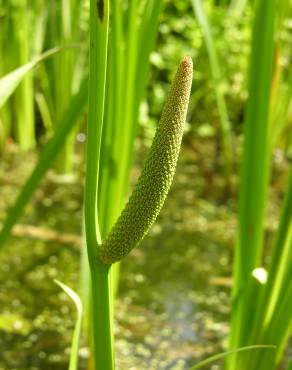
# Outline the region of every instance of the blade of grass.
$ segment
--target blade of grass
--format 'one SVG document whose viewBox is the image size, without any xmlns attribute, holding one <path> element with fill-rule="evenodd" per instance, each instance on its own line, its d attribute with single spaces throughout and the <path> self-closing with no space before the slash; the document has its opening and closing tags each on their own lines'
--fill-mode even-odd
<svg viewBox="0 0 292 370">
<path fill-rule="evenodd" d="M 292 76 L 291 69 L 283 66 L 283 58 L 285 58 L 285 49 L 286 39 L 282 37 L 285 32 L 285 24 L 291 16 L 292 7 L 290 2 L 285 0 L 280 0 L 277 5 L 276 34 L 275 58 L 274 67 L 274 71 L 271 101 L 270 139 L 272 149 L 278 142 L 281 134 L 287 126 L 287 114 L 289 109 L 289 105 L 292 94 Z"/>
<path fill-rule="evenodd" d="M 292 332 L 292 313 L 291 309 L 292 295 L 292 282 L 290 278 L 288 283 L 285 287 L 285 291 L 281 297 L 275 310 L 277 313 L 275 316 L 275 321 L 270 321 L 270 326 L 267 331 L 269 333 L 267 337 L 270 343 L 272 342 L 277 343 L 277 351 L 275 355 L 275 362 L 277 366 L 283 358 L 284 351 Z M 263 363 L 260 362 L 260 366 L 259 369 L 264 369 L 264 363 L 267 363 L 266 369 L 268 369 L 268 364 L 267 359 L 264 359 Z"/>
<path fill-rule="evenodd" d="M 31 15 L 33 15 L 33 20 L 32 25 L 34 32 L 34 37 L 31 41 L 33 45 L 32 46 L 32 55 L 39 55 L 42 51 L 44 48 L 44 43 L 46 34 L 48 17 L 48 8 L 46 4 L 45 0 L 35 0 L 34 3 L 33 7 L 31 10 Z M 32 7 L 32 5 L 29 6 Z"/>
<path fill-rule="evenodd" d="M 28 71 L 23 78 L 15 92 L 15 111 L 14 128 L 16 140 L 22 150 L 28 150 L 34 148 L 36 143 L 35 132 L 34 100 L 34 82 L 32 74 Z M 31 30 L 31 26 L 29 20 L 28 0 L 19 0 L 16 2 L 12 2 L 13 14 L 11 17 L 13 26 L 15 60 L 17 60 L 17 64 L 22 65 L 28 63 L 31 57 L 29 42 Z"/>
<path fill-rule="evenodd" d="M 247 362 L 248 368 L 262 370 L 273 370 L 277 368 L 281 360 L 286 346 L 292 331 L 292 314 L 291 310 L 292 292 L 292 282 L 290 278 L 289 284 L 286 287 L 285 293 L 277 303 L 274 316 L 268 327 L 266 327 L 261 336 L 262 338 L 266 338 L 267 343 L 272 343 L 277 345 L 277 351 L 272 354 L 264 354 L 261 352 L 253 357 L 249 356 L 249 362 Z"/>
<path fill-rule="evenodd" d="M 122 105 L 124 86 L 124 61 L 125 55 L 124 46 L 124 33 L 123 28 L 124 18 L 124 12 L 120 0 L 114 0 L 111 22 L 111 26 L 109 54 L 108 65 L 109 71 L 109 75 L 107 87 L 106 110 L 106 119 L 107 125 L 104 127 L 101 154 L 102 158 L 100 170 L 100 181 L 99 208 L 101 235 L 104 238 L 112 225 L 111 220 L 113 216 L 114 210 L 117 206 L 117 198 L 110 195 L 115 193 L 115 189 L 117 189 L 117 179 L 118 175 L 117 168 L 117 163 L 122 160 L 121 154 L 118 150 L 120 141 L 123 135 L 123 124 L 121 124 L 122 112 Z"/>
<path fill-rule="evenodd" d="M 63 283 L 57 280 L 53 280 L 71 299 L 75 305 L 77 313 L 77 317 L 74 329 L 71 346 L 70 359 L 69 366 L 68 370 L 78 370 L 78 357 L 80 337 L 82 322 L 83 310 L 82 303 L 78 295 L 69 287 Z"/>
<path fill-rule="evenodd" d="M 192 3 L 195 14 L 202 31 L 208 54 L 209 58 L 213 82 L 215 92 L 218 111 L 221 123 L 221 131 L 222 145 L 224 156 L 226 178 L 229 183 L 232 169 L 233 155 L 232 144 L 231 127 L 224 95 L 220 86 L 220 82 L 222 81 L 222 75 L 219 62 L 217 53 L 208 19 L 203 6 L 201 0 L 192 0 Z"/>
<path fill-rule="evenodd" d="M 139 63 L 137 63 L 137 73 L 138 79 L 136 79 L 135 106 L 134 119 L 138 118 L 138 112 L 140 105 L 145 93 L 145 89 L 150 66 L 149 58 L 155 42 L 157 35 L 160 15 L 162 11 L 164 4 L 163 0 L 147 0 L 145 8 L 143 11 L 143 17 L 141 21 L 139 32 L 139 40 L 138 44 L 139 52 L 138 50 Z M 132 141 L 133 141 L 137 130 L 133 130 L 133 134 Z"/>
<path fill-rule="evenodd" d="M 141 22 L 135 20 L 134 24 L 127 29 L 126 32 L 137 32 L 136 41 L 138 45 L 130 45 L 124 41 L 129 39 L 128 34 L 124 35 L 122 29 L 123 17 L 135 10 L 129 9 L 127 13 L 123 13 L 120 2 L 116 0 L 114 4 L 112 32 L 112 37 L 109 61 L 111 70 L 112 86 L 108 86 L 109 94 L 114 94 L 115 97 L 114 102 L 107 102 L 109 112 L 113 111 L 114 115 L 108 114 L 106 118 L 105 140 L 103 141 L 102 156 L 104 159 L 104 166 L 107 168 L 102 168 L 100 176 L 101 188 L 100 200 L 103 204 L 100 205 L 100 214 L 102 215 L 101 226 L 101 232 L 103 237 L 107 235 L 108 231 L 115 221 L 123 205 L 128 188 L 129 175 L 133 154 L 134 144 L 138 123 L 138 114 L 139 108 L 145 89 L 150 64 L 149 60 L 149 56 L 153 46 L 158 29 L 158 22 L 161 12 L 163 4 L 162 0 L 157 1 L 149 0 L 145 3 L 145 7 L 141 11 L 143 15 Z M 129 59 L 130 50 L 127 49 L 136 46 L 140 49 L 132 56 L 140 59 L 132 64 L 136 66 L 137 72 L 133 71 L 128 73 L 133 73 L 140 78 L 126 77 L 126 72 L 129 68 L 125 69 L 124 64 L 129 65 L 124 61 Z M 128 99 L 131 104 L 131 119 L 126 119 L 126 113 L 123 109 L 123 91 L 127 91 Z M 124 141 L 125 130 L 129 135 L 128 145 Z M 125 42 L 127 46 L 125 53 L 121 46 Z M 129 81 L 133 82 L 132 88 L 129 87 Z M 139 7 L 135 6 L 136 13 Z M 137 14 L 134 18 L 139 18 Z M 123 152 L 120 148 L 124 147 Z M 127 130 L 124 126 L 128 126 Z"/>
<path fill-rule="evenodd" d="M 224 352 L 211 356 L 206 359 L 202 361 L 201 361 L 190 369 L 188 370 L 195 370 L 200 369 L 210 364 L 228 356 L 230 356 L 237 353 L 247 351 L 261 349 L 273 349 L 277 348 L 273 345 L 254 345 L 250 346 L 247 346 L 236 349 L 229 351 Z"/>
<path fill-rule="evenodd" d="M 8 16 L 9 12 L 8 5 L 4 7 L 3 3 L 2 8 L 3 15 L 2 13 L 0 40 L 1 55 L 0 72 L 0 76 L 4 76 L 9 70 L 15 68 L 10 66 L 10 60 L 11 48 L 9 47 L 11 44 L 11 40 L 5 35 L 11 35 L 10 29 L 9 18 Z M 12 121 L 12 115 L 11 102 L 10 102 L 0 109 L 0 125 L 1 129 L 0 142 L 0 152 L 2 152 L 5 147 L 6 142 L 7 138 L 11 135 Z"/>
<path fill-rule="evenodd" d="M 137 47 L 138 48 L 137 59 L 138 57 L 136 76 L 140 76 L 135 80 L 135 92 L 132 101 L 134 102 L 132 106 L 133 112 L 132 120 L 133 120 L 130 139 L 129 152 L 127 159 L 127 168 L 123 182 L 124 194 L 126 194 L 129 184 L 129 172 L 131 167 L 133 154 L 134 141 L 137 133 L 139 110 L 141 102 L 144 96 L 150 65 L 150 55 L 158 32 L 159 18 L 165 3 L 161 0 L 148 0 L 143 11 L 143 16 L 139 28 L 139 35 Z"/>
<path fill-rule="evenodd" d="M 274 54 L 274 29 L 276 5 L 274 0 L 259 0 L 256 7 L 253 31 L 249 93 L 245 121 L 245 136 L 243 162 L 241 168 L 241 175 L 239 209 L 239 220 L 237 241 L 235 253 L 234 272 L 233 307 L 232 314 L 230 345 L 231 349 L 245 345 L 250 329 L 246 324 L 247 318 L 252 319 L 254 316 L 253 312 L 247 311 L 248 302 L 253 301 L 254 298 L 250 296 L 248 289 L 252 271 L 257 267 L 261 266 L 264 230 L 264 218 L 268 185 L 271 155 L 268 143 L 268 126 Z M 240 368 L 236 361 L 236 355 L 230 363 L 229 369 Z"/>
<path fill-rule="evenodd" d="M 124 95 L 123 104 L 123 117 L 124 121 L 123 140 L 119 141 L 120 146 L 119 150 L 123 158 L 123 160 L 119 167 L 120 174 L 119 177 L 119 182 L 117 190 L 118 192 L 117 199 L 123 201 L 126 187 L 125 180 L 127 176 L 129 157 L 129 149 L 131 146 L 132 133 L 137 123 L 134 117 L 134 109 L 133 99 L 135 95 L 135 82 L 138 77 L 137 74 L 137 65 L 138 61 L 137 56 L 138 28 L 137 12 L 138 8 L 138 0 L 132 0 L 129 4 L 128 15 L 125 19 L 128 21 L 127 25 L 126 42 L 127 46 L 125 58 L 125 66 L 127 67 L 125 71 L 125 85 L 127 89 L 127 94 Z"/>
<path fill-rule="evenodd" d="M 72 84 L 74 68 L 74 63 L 77 55 L 70 50 L 66 50 L 55 58 L 56 72 L 55 79 L 62 80 L 61 84 L 55 81 L 55 93 L 56 115 L 57 119 L 61 116 L 66 108 L 72 94 Z M 66 0 L 62 0 L 59 8 L 60 34 L 60 44 L 63 46 L 72 43 L 72 6 L 71 1 Z M 74 136 L 74 129 L 68 136 L 55 165 L 56 170 L 60 173 L 71 173 L 73 169 Z"/>
<path fill-rule="evenodd" d="M 250 357 L 247 366 L 251 368 L 258 361 L 260 367 L 264 369 L 273 369 L 272 364 L 280 361 L 289 336 L 291 332 L 292 316 L 291 308 L 292 294 L 291 274 L 292 270 L 291 260 L 292 256 L 292 170 L 290 170 L 290 177 L 289 184 L 287 189 L 279 226 L 275 239 L 269 272 L 268 281 L 264 289 L 263 295 L 256 313 L 256 318 L 255 323 L 251 337 L 253 342 L 264 340 L 270 343 L 276 343 L 278 348 L 276 353 L 271 359 L 271 356 L 266 357 L 260 354 L 254 357 Z"/>
<path fill-rule="evenodd" d="M 40 114 L 42 118 L 43 124 L 45 128 L 46 132 L 49 136 L 53 134 L 53 124 L 49 108 L 46 100 L 43 94 L 41 93 L 37 93 L 36 96 L 36 100 L 39 110 Z"/>
<path fill-rule="evenodd" d="M 266 301 L 262 304 L 265 309 L 266 313 L 264 321 L 264 326 L 267 326 L 273 319 L 277 302 L 281 301 L 281 297 L 283 297 L 287 286 L 291 277 L 292 267 L 291 263 L 292 259 L 292 170 L 291 170 L 289 182 L 282 211 L 280 222 L 276 236 L 275 243 L 273 247 L 273 252 L 269 269 L 269 274 L 267 286 L 265 287 Z"/>
<path fill-rule="evenodd" d="M 63 50 L 63 48 L 56 47 L 45 52 L 30 62 L 16 69 L 8 74 L 4 76 L 0 79 L 0 108 L 5 104 L 8 99 L 13 93 L 28 72 L 34 68 L 41 62 L 59 52 Z"/>
</svg>

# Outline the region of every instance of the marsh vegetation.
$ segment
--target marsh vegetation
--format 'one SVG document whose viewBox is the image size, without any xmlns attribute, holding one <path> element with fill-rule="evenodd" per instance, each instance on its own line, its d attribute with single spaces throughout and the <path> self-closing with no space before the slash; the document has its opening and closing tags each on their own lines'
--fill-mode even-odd
<svg viewBox="0 0 292 370">
<path fill-rule="evenodd" d="M 209 357 L 227 351 L 235 352 L 206 365 L 207 370 L 291 370 L 292 290 L 292 77 L 291 62 L 292 32 L 292 0 L 200 0 L 88 1 L 62 0 L 55 2 L 17 0 L 9 2 L 0 0 L 0 189 L 0 346 L 0 369 L 91 369 L 98 370 L 189 369 Z M 177 123 L 184 124 L 184 133 L 174 180 L 169 190 L 182 137 L 175 138 Z M 191 95 L 186 115 L 191 75 L 190 58 L 194 61 Z M 125 206 L 125 211 L 118 226 L 114 226 Z"/>
</svg>

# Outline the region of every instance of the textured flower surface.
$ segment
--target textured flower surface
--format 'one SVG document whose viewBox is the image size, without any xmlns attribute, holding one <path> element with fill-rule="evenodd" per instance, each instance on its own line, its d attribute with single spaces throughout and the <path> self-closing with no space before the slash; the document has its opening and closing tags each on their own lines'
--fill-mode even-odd
<svg viewBox="0 0 292 370">
<path fill-rule="evenodd" d="M 179 67 L 171 87 L 155 136 L 144 165 L 136 185 L 123 211 L 106 239 L 99 248 L 99 257 L 105 264 L 109 264 L 119 261 L 129 253 L 143 238 L 155 220 L 161 209 L 165 200 L 171 185 L 175 171 L 180 149 L 188 106 L 191 88 L 193 72 L 193 64 L 190 57 L 185 57 L 182 61 Z"/>
</svg>

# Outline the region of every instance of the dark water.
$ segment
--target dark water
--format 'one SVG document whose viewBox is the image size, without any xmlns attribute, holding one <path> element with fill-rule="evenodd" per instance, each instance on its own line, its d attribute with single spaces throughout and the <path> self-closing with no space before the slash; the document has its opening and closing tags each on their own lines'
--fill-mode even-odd
<svg viewBox="0 0 292 370">
<path fill-rule="evenodd" d="M 215 175 L 214 160 L 216 153 L 212 145 L 207 144 L 204 148 L 206 155 L 199 156 L 190 146 L 186 146 L 182 154 L 174 184 L 162 212 L 150 233 L 141 244 L 122 265 L 119 291 L 115 312 L 115 326 L 117 361 L 117 370 L 186 369 L 199 360 L 220 351 L 225 347 L 228 333 L 229 305 L 232 248 L 235 234 L 236 204 L 234 197 L 225 198 L 224 177 Z M 82 185 L 81 172 L 76 178 L 60 179 L 50 175 L 43 181 L 21 220 L 17 236 L 12 237 L 0 252 L 0 278 L 1 282 L 0 299 L 0 370 L 67 369 L 71 337 L 74 325 L 75 313 L 72 303 L 52 280 L 57 278 L 74 289 L 79 290 L 80 239 L 82 219 Z M 17 189 L 29 173 L 35 161 L 34 155 L 28 155 L 25 160 L 16 153 L 11 153 L 1 164 L 0 180 L 1 188 L 0 219 L 4 217 L 4 212 L 17 194 Z M 81 368 L 86 368 L 88 349 L 83 341 L 80 352 Z M 32 232 L 23 225 L 36 225 L 39 237 L 32 237 Z M 64 234 L 68 235 L 72 243 L 64 242 Z M 50 230 L 58 231 L 52 238 Z M 218 364 L 209 369 L 219 369 Z"/>
</svg>

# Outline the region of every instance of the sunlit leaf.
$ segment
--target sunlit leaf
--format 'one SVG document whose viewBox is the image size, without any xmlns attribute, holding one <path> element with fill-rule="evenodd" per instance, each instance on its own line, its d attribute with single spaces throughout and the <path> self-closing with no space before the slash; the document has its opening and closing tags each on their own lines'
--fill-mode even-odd
<svg viewBox="0 0 292 370">
<path fill-rule="evenodd" d="M 277 347 L 273 345 L 251 345 L 253 346 L 248 346 L 239 348 L 234 350 L 223 352 L 210 357 L 200 362 L 191 368 L 190 370 L 195 370 L 200 369 L 209 364 L 219 360 L 227 356 L 233 355 L 233 354 L 245 351 L 260 349 L 274 349 Z"/>
<path fill-rule="evenodd" d="M 27 73 L 31 71 L 35 67 L 42 61 L 64 49 L 64 48 L 57 47 L 49 50 L 39 56 L 30 62 L 17 68 L 0 79 L 0 108 L 5 104 L 8 99 L 13 93 Z"/>
<path fill-rule="evenodd" d="M 63 283 L 57 280 L 53 280 L 71 299 L 74 303 L 76 308 L 77 313 L 77 317 L 76 321 L 73 335 L 72 339 L 71 348 L 69 368 L 67 369 L 72 370 L 77 370 L 78 368 L 78 356 L 80 337 L 81 330 L 82 324 L 83 308 L 81 300 L 77 293 L 74 291 L 69 287 Z"/>
</svg>

